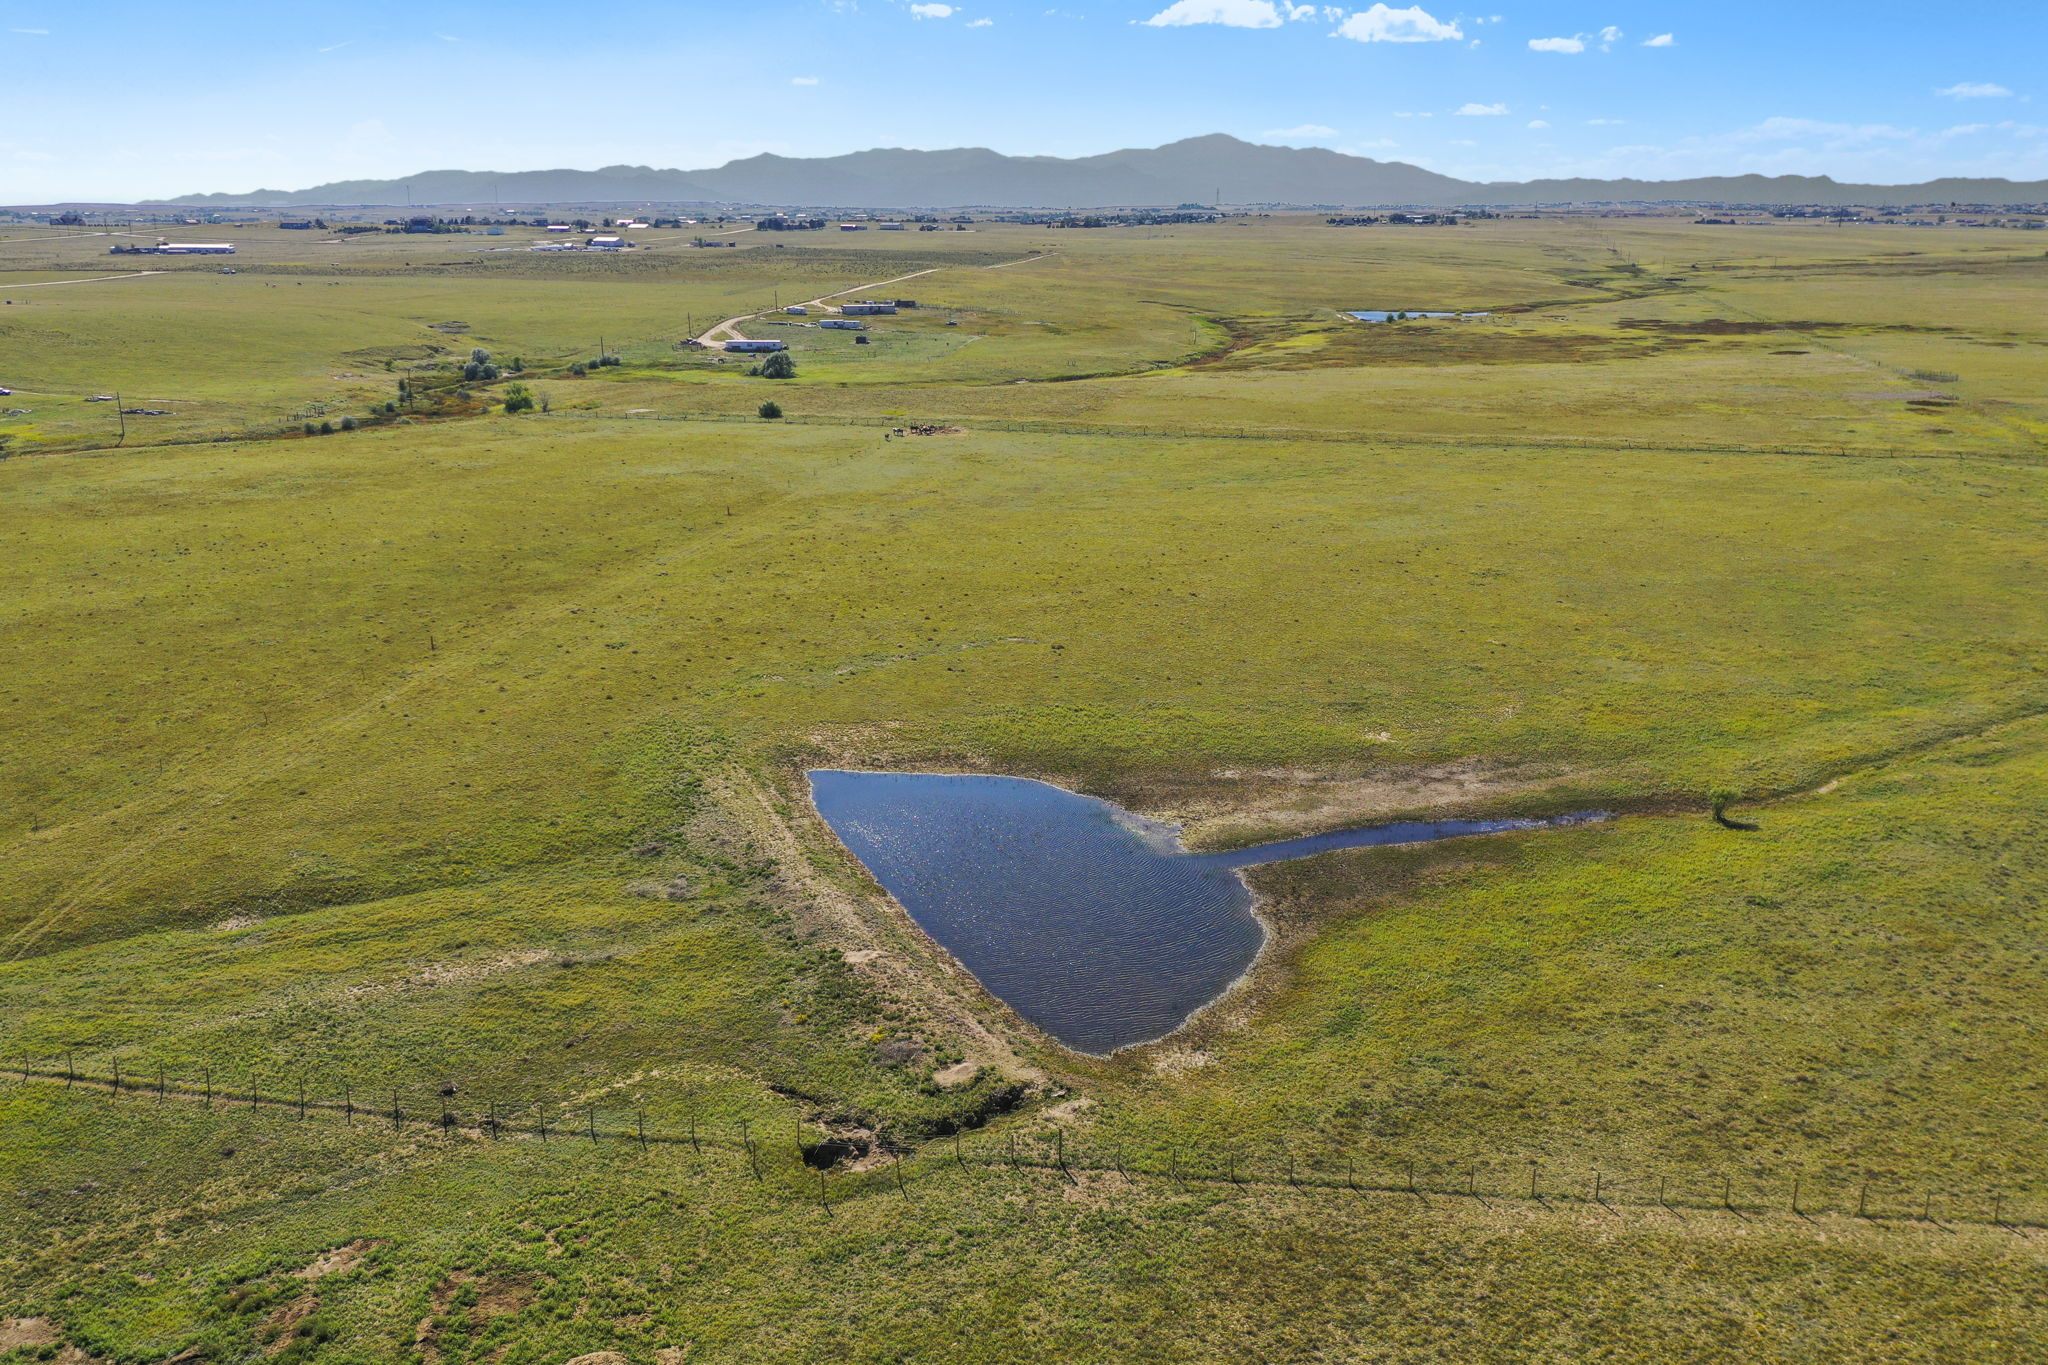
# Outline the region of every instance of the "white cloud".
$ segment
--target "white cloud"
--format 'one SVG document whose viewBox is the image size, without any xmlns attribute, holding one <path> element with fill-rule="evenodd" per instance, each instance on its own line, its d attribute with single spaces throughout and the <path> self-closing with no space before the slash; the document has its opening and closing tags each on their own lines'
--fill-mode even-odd
<svg viewBox="0 0 2048 1365">
<path fill-rule="evenodd" d="M 1605 118 L 1586 119 L 1586 126 L 1621 126 L 1625 124 L 1626 120 Z"/>
<path fill-rule="evenodd" d="M 1457 40 L 1464 36 L 1456 21 L 1441 21 L 1417 6 L 1394 10 L 1384 3 L 1375 3 L 1370 9 L 1352 14 L 1344 19 L 1332 35 L 1362 42 L 1396 42 L 1400 43 Z"/>
<path fill-rule="evenodd" d="M 809 76 L 791 77 L 791 84 L 797 86 L 816 86 L 820 84 L 820 78 Z"/>
<path fill-rule="evenodd" d="M 1178 0 L 1142 23 L 1156 27 L 1212 24 L 1242 28 L 1272 28 L 1281 26 L 1284 21 L 1278 8 L 1269 0 Z"/>
<path fill-rule="evenodd" d="M 1530 129 L 1548 129 L 1552 126 L 1547 120 L 1537 119 L 1529 122 L 1526 126 Z"/>
<path fill-rule="evenodd" d="M 316 49 L 316 52 L 323 54 L 339 50 L 348 46 L 352 45 L 355 40 L 347 40 L 342 42 L 323 47 Z"/>
<path fill-rule="evenodd" d="M 1615 26 L 1610 25 L 1603 28 L 1598 35 L 1603 51 L 1609 50 L 1612 44 L 1620 40 L 1624 35 L 1622 30 Z"/>
<path fill-rule="evenodd" d="M 1292 128 L 1268 130 L 1261 135 L 1267 137 L 1290 138 L 1318 138 L 1336 136 L 1336 129 L 1320 124 L 1306 123 Z"/>
<path fill-rule="evenodd" d="M 993 26 L 994 20 L 984 17 L 970 21 L 965 26 L 969 28 L 984 28 Z"/>
<path fill-rule="evenodd" d="M 455 36 L 437 33 L 435 36 L 442 41 L 450 43 L 459 43 L 461 39 Z"/>
<path fill-rule="evenodd" d="M 1766 142 L 1823 139 L 1822 145 L 1829 148 L 1846 148 L 1893 141 L 1909 141 L 1916 137 L 1916 132 L 1885 124 L 1869 124 L 1857 125 L 1827 122 L 1801 118 L 1773 117 L 1731 135 L 1732 140 L 1744 142 Z"/>
<path fill-rule="evenodd" d="M 1643 42 L 1642 46 L 1656 48 L 1666 48 L 1675 46 L 1675 36 L 1669 32 L 1651 37 Z"/>
<path fill-rule="evenodd" d="M 12 28 L 8 31 L 17 34 L 31 36 L 49 36 L 49 30 L 37 28 Z"/>
<path fill-rule="evenodd" d="M 2013 92 L 2004 86 L 1986 82 L 1964 82 L 1934 92 L 1940 96 L 1958 99 L 1993 98 L 2010 97 Z"/>
<path fill-rule="evenodd" d="M 909 9 L 913 16 L 920 19 L 942 19 L 950 17 L 957 11 L 954 6 L 942 3 L 910 4 Z"/>
<path fill-rule="evenodd" d="M 1485 105 L 1469 102 L 1453 112 L 1459 116 L 1495 116 L 1504 115 L 1509 112 L 1509 107 L 1503 103 Z"/>
<path fill-rule="evenodd" d="M 1566 54 L 1577 54 L 1585 51 L 1585 42 L 1579 37 L 1558 37 L 1550 38 L 1532 39 L 1528 41 L 1528 48 L 1533 51 Z"/>
</svg>

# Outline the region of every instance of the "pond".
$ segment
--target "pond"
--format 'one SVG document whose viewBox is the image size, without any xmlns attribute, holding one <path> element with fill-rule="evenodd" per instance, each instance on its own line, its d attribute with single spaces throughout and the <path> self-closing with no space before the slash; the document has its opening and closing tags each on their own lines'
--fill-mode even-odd
<svg viewBox="0 0 2048 1365">
<path fill-rule="evenodd" d="M 807 774 L 817 809 L 842 842 L 926 933 L 1020 1015 L 1075 1051 L 1097 1056 L 1166 1037 L 1228 989 L 1255 961 L 1267 935 L 1239 869 L 1344 848 L 1411 843 L 1606 818 L 1597 811 L 1543 820 L 1452 821 L 1396 824 L 1317 835 L 1222 853 L 1189 853 L 1172 828 L 1049 783 L 1010 777 L 815 770 Z"/>
<path fill-rule="evenodd" d="M 1484 318 L 1492 315 L 1486 312 L 1459 313 L 1455 312 L 1356 310 L 1344 310 L 1350 316 L 1362 321 L 1385 322 L 1398 318 L 1415 319 L 1419 318 L 1434 319 L 1452 318 L 1457 319 Z"/>
</svg>

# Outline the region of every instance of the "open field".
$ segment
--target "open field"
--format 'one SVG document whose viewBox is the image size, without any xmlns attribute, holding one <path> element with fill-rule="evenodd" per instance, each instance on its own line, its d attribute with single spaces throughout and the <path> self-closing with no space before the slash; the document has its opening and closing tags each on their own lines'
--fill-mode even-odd
<svg viewBox="0 0 2048 1365">
<path fill-rule="evenodd" d="M 2042 1131 L 2048 724 L 2044 235 L 1511 218 L 1450 230 L 1349 230 L 1283 218 L 1146 230 L 874 234 L 596 257 L 474 253 L 484 238 L 371 237 L 341 248 L 262 228 L 231 264 L 103 255 L 105 239 L 0 234 L 0 439 L 0 1242 L 0 1359 L 532 1362 L 618 1349 L 635 1365 L 709 1361 L 2012 1361 L 2043 1352 L 2048 1140 Z M 1413 815 L 1619 811 L 1609 824 L 1321 857 L 1253 873 L 1276 939 L 1246 983 L 1173 1039 L 1097 1061 L 1061 1051 L 980 990 L 880 895 L 808 809 L 800 770 L 821 762 L 1041 775 L 1178 822 L 1208 848 Z M 865 347 L 766 310 L 924 269 Z M 790 340 L 798 377 L 774 382 L 681 340 L 754 311 L 742 333 Z M 1469 320 L 1355 323 L 1349 308 L 1488 311 Z M 855 1158 L 821 1175 L 796 1155 L 833 1137 Z M 514 379 L 546 396 L 546 412 L 497 410 Z M 463 384 L 471 346 L 509 373 Z M 1717 789 L 1756 831 L 1707 820 Z M 106 392 L 173 416 L 115 418 Z"/>
</svg>

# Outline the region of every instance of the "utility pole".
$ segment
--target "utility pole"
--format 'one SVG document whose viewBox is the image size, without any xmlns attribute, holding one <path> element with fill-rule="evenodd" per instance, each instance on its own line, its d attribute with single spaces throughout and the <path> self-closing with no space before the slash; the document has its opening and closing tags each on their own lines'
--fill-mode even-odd
<svg viewBox="0 0 2048 1365">
<path fill-rule="evenodd" d="M 123 400 L 118 390 L 113 397 L 116 404 L 117 420 L 119 424 L 119 437 L 116 447 L 125 445 L 125 416 Z"/>
</svg>

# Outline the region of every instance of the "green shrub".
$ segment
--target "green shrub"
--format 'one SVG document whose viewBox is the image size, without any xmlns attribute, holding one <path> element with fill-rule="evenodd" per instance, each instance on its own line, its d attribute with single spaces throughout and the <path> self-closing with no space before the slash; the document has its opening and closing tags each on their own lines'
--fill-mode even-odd
<svg viewBox="0 0 2048 1365">
<path fill-rule="evenodd" d="M 757 411 L 760 417 L 764 419 L 780 419 L 784 414 L 780 405 L 772 400 L 762 402 Z"/>
</svg>

